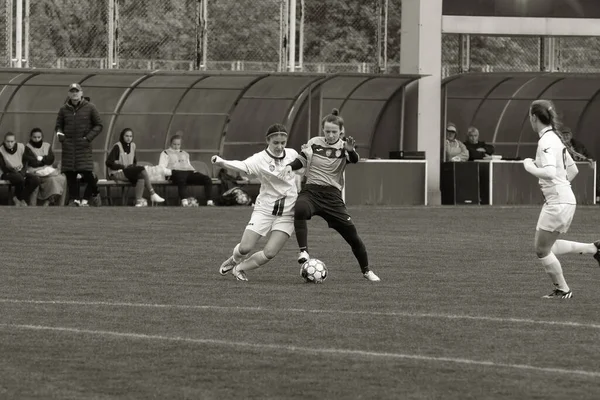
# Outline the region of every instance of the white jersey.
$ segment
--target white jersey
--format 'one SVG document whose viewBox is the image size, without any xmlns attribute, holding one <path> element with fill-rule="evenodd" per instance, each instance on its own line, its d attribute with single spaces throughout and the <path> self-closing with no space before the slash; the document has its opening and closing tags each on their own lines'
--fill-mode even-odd
<svg viewBox="0 0 600 400">
<path fill-rule="evenodd" d="M 556 169 L 556 176 L 551 179 L 539 179 L 539 184 L 541 188 L 546 204 L 576 204 L 576 200 L 567 174 L 567 168 L 574 164 L 574 161 L 559 137 L 551 128 L 546 128 L 541 132 L 536 153 L 535 163 L 537 167 L 542 168 L 553 165 Z"/>
<path fill-rule="evenodd" d="M 284 181 L 277 176 L 286 166 L 297 158 L 298 154 L 294 149 L 285 148 L 283 157 L 279 158 L 272 155 L 266 150 L 257 153 L 241 162 L 241 166 L 245 169 L 246 173 L 255 177 L 259 180 L 261 184 L 259 194 L 255 202 L 254 212 L 259 212 L 266 215 L 287 216 L 293 215 L 293 211 L 298 194 L 297 178 L 297 174 L 290 174 Z"/>
</svg>

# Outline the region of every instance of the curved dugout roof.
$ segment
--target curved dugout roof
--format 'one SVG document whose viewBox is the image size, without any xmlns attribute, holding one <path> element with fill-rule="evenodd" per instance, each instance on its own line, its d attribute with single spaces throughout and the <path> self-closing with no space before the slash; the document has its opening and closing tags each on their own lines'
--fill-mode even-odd
<svg viewBox="0 0 600 400">
<path fill-rule="evenodd" d="M 600 111 L 600 74 L 581 74 L 543 73 L 483 73 L 467 74 L 449 77 L 442 84 L 442 95 L 445 110 L 444 121 L 456 123 L 459 133 L 459 138 L 464 140 L 468 126 L 476 126 L 479 130 L 481 140 L 492 143 L 496 146 L 496 153 L 508 157 L 534 157 L 538 138 L 531 128 L 528 117 L 529 106 L 533 100 L 546 99 L 553 101 L 564 125 L 572 128 L 575 138 L 584 143 L 593 156 L 600 156 L 600 138 L 597 134 L 597 116 Z"/>
<path fill-rule="evenodd" d="M 297 148 L 306 141 L 309 130 L 300 133 L 298 126 L 311 126 L 304 120 L 311 117 L 301 110 L 307 110 L 311 91 L 316 88 L 322 98 L 324 115 L 333 107 L 339 108 L 361 147 L 370 147 L 376 127 L 390 97 L 419 76 L 393 76 L 293 74 L 227 73 L 155 71 L 0 69 L 0 133 L 11 131 L 17 134 L 17 141 L 26 142 L 31 129 L 40 126 L 59 154 L 60 149 L 53 137 L 57 111 L 66 99 L 68 85 L 76 81 L 82 85 L 85 94 L 97 107 L 103 119 L 104 126 L 103 133 L 93 143 L 94 159 L 100 167 L 97 172 L 103 177 L 106 156 L 118 138 L 120 131 L 127 127 L 134 130 L 138 161 L 156 163 L 170 136 L 179 132 L 184 138 L 183 148 L 190 153 L 192 160 L 201 160 L 208 163 L 211 155 L 217 153 L 229 158 L 244 158 L 264 148 L 264 132 L 271 123 L 286 123 L 290 129 L 290 146 Z"/>
<path fill-rule="evenodd" d="M 377 156 L 387 158 L 389 151 L 399 150 L 404 127 L 404 90 L 408 84 L 420 78 L 420 75 L 367 75 L 361 74 L 351 75 L 347 74 L 327 77 L 317 82 L 310 89 L 312 93 L 305 93 L 302 104 L 298 107 L 297 122 L 292 125 L 292 134 L 291 143 L 293 147 L 298 147 L 309 138 L 319 135 L 321 119 L 336 107 L 344 119 L 346 134 L 354 137 L 362 157 L 373 157 Z"/>
</svg>

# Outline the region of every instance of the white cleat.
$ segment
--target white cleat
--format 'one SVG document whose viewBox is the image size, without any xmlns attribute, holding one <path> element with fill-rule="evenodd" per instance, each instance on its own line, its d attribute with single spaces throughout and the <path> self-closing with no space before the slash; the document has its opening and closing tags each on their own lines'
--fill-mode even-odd
<svg viewBox="0 0 600 400">
<path fill-rule="evenodd" d="M 230 256 L 229 258 L 222 263 L 219 269 L 219 273 L 222 275 L 225 275 L 233 269 L 236 265 L 235 260 L 234 262 L 233 256 Z"/>
<path fill-rule="evenodd" d="M 156 193 L 153 193 L 150 197 L 151 202 L 154 203 L 161 203 L 165 201 L 165 199 L 160 196 Z"/>
<path fill-rule="evenodd" d="M 301 251 L 299 254 L 298 259 L 298 263 L 301 265 L 310 260 L 310 257 L 307 251 Z"/>
<path fill-rule="evenodd" d="M 207 206 L 215 206 L 215 204 L 214 204 L 213 200 L 208 200 L 207 202 Z"/>
<path fill-rule="evenodd" d="M 135 208 L 136 207 L 147 207 L 147 201 L 143 198 L 136 200 Z"/>
<path fill-rule="evenodd" d="M 235 266 L 231 271 L 233 276 L 239 281 L 248 281 L 248 280 L 244 271 L 239 271 L 237 270 L 237 266 Z"/>
<path fill-rule="evenodd" d="M 380 280 L 380 279 L 374 272 L 370 270 L 363 274 L 364 278 L 372 282 L 379 282 Z"/>
</svg>

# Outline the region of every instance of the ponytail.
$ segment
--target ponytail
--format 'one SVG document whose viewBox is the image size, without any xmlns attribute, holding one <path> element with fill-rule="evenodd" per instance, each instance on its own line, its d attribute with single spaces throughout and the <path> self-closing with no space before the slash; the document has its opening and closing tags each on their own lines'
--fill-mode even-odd
<svg viewBox="0 0 600 400">
<path fill-rule="evenodd" d="M 536 116 L 541 123 L 551 126 L 552 129 L 570 154 L 573 159 L 581 159 L 587 162 L 591 165 L 593 164 L 593 160 L 574 150 L 574 149 L 564 138 L 560 129 L 562 125 L 559 119 L 555 106 L 551 101 L 545 100 L 535 100 L 530 107 L 530 114 Z"/>
</svg>

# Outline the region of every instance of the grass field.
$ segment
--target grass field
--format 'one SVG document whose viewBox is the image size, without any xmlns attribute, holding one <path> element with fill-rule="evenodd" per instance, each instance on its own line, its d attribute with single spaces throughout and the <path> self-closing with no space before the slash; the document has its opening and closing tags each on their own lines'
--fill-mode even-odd
<svg viewBox="0 0 600 400">
<path fill-rule="evenodd" d="M 329 277 L 323 285 L 304 284 L 298 275 L 295 240 L 290 240 L 282 253 L 270 265 L 248 274 L 250 282 L 236 282 L 231 276 L 221 277 L 216 270 L 240 237 L 251 210 L 247 208 L 25 208 L 0 207 L 0 399 L 110 399 L 114 398 L 159 399 L 299 398 L 422 399 L 600 399 L 600 269 L 591 256 L 566 256 L 561 258 L 566 277 L 574 292 L 573 300 L 544 300 L 539 297 L 552 291 L 550 282 L 535 258 L 531 245 L 539 208 L 448 207 L 444 208 L 355 208 L 350 211 L 367 246 L 373 270 L 383 279 L 378 285 L 364 280 L 346 244 L 318 218 L 309 223 L 311 253 L 329 266 Z M 600 238 L 600 214 L 597 208 L 580 208 L 567 238 L 589 242 Z"/>
</svg>

